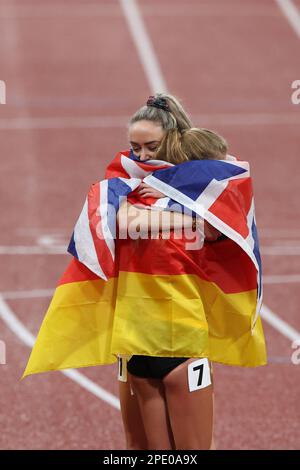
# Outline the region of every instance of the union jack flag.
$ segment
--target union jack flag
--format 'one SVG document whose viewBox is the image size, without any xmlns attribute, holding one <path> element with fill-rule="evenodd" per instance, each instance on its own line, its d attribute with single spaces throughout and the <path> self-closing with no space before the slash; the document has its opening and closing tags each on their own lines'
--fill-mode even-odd
<svg viewBox="0 0 300 470">
<path fill-rule="evenodd" d="M 261 261 L 255 215 L 251 177 L 248 162 L 238 160 L 230 155 L 224 160 L 194 160 L 175 165 L 164 161 L 152 160 L 141 162 L 134 155 L 132 151 L 119 152 L 106 170 L 105 179 L 92 185 L 76 224 L 68 249 L 71 254 L 101 278 L 107 280 L 115 274 L 116 215 L 123 199 L 127 197 L 130 203 L 142 202 L 135 191 L 142 181 L 164 194 L 166 198 L 143 198 L 142 203 L 146 206 L 161 210 L 179 210 L 178 206 L 200 216 L 223 234 L 233 240 L 245 251 L 252 261 L 257 271 L 257 308 L 253 323 L 254 327 L 262 302 Z M 175 201 L 178 207 L 173 209 Z"/>
</svg>

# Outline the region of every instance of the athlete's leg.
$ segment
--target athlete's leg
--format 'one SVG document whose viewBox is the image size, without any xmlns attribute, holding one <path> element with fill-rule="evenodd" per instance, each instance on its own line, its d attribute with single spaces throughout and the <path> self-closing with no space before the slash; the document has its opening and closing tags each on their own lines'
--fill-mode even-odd
<svg viewBox="0 0 300 470">
<path fill-rule="evenodd" d="M 127 382 L 119 381 L 119 393 L 121 409 L 122 420 L 125 434 L 126 444 L 127 450 L 143 450 L 147 449 L 147 441 L 145 433 L 142 419 L 136 395 L 131 395 L 130 383 L 128 379 Z"/>
<path fill-rule="evenodd" d="M 137 397 L 139 404 L 142 418 L 147 439 L 147 448 L 151 450 L 168 449 L 174 449 L 174 441 L 170 425 L 166 404 L 164 392 L 164 386 L 162 380 L 149 378 L 141 378 L 128 373 L 133 390 Z"/>
<path fill-rule="evenodd" d="M 212 440 L 211 445 L 209 450 L 216 450 L 216 445 L 214 435 L 214 423 L 213 421 L 212 436 Z M 214 415 L 214 400 L 215 402 L 214 393 L 214 389 L 212 395 L 213 403 L 213 417 Z M 211 367 L 211 373 L 212 371 L 212 365 Z M 213 383 L 213 378 L 212 380 L 212 385 Z"/>
<path fill-rule="evenodd" d="M 176 449 L 210 449 L 212 444 L 213 420 L 213 386 L 212 384 L 204 388 L 190 392 L 188 384 L 188 365 L 197 359 L 191 358 L 174 369 L 164 377 L 163 381 L 165 388 L 165 393 L 171 425 L 175 442 Z"/>
</svg>

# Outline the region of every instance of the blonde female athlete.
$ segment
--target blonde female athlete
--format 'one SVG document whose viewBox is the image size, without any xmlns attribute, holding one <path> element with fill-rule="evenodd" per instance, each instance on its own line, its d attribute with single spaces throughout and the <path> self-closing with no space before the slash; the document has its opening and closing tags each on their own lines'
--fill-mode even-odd
<svg viewBox="0 0 300 470">
<path fill-rule="evenodd" d="M 206 449 L 213 448 L 212 439 L 213 413 L 213 388 L 212 383 L 203 389 L 190 392 L 187 385 L 187 376 L 188 366 L 197 359 L 137 356 L 132 356 L 128 363 L 128 382 L 120 382 L 120 395 L 122 415 L 128 449 Z M 147 106 L 138 111 L 130 121 L 129 138 L 135 157 L 143 161 L 155 158 L 177 164 L 189 159 L 202 158 L 225 158 L 227 150 L 226 142 L 214 133 L 204 129 L 190 129 L 190 122 L 185 119 L 178 125 L 175 112 L 171 110 L 171 105 L 177 112 L 178 104 L 174 97 L 158 95 L 148 100 Z M 162 229 L 191 226 L 191 217 L 176 214 L 172 223 Z M 140 195 L 159 198 L 165 195 L 142 183 L 140 187 Z M 207 224 L 205 228 L 206 239 L 216 240 L 220 233 Z M 125 216 L 130 218 L 130 209 L 123 207 L 119 210 L 119 223 Z M 149 222 L 144 210 L 140 212 L 142 228 Z M 185 113 L 179 107 L 181 120 Z"/>
</svg>

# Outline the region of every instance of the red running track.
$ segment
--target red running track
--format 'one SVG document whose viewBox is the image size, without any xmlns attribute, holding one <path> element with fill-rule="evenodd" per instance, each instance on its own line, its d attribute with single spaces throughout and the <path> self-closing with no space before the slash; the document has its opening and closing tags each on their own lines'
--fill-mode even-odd
<svg viewBox="0 0 300 470">
<path fill-rule="evenodd" d="M 70 235 L 90 183 L 103 177 L 104 168 L 116 152 L 127 147 L 126 120 L 144 101 L 151 90 L 123 13 L 118 1 L 72 1 L 72 8 L 57 0 L 0 0 L 0 77 L 7 85 L 7 104 L 0 105 L 1 203 L 0 236 L 0 291 L 5 302 L 0 311 L 13 313 L 32 334 L 36 335 L 49 302 L 49 296 L 32 290 L 53 289 L 68 261 L 68 256 L 61 253 Z M 299 78 L 299 39 L 274 0 L 253 0 L 246 2 L 235 0 L 186 1 L 140 0 L 138 5 L 170 92 L 181 98 L 198 126 L 213 128 L 225 136 L 230 144 L 230 152 L 250 160 L 255 187 L 257 220 L 260 231 L 265 279 L 265 304 L 295 330 L 300 331 L 298 312 L 299 299 L 300 211 L 297 198 L 300 108 L 291 103 L 291 82 Z M 59 372 L 31 376 L 19 382 L 31 350 L 0 317 L 0 340 L 6 343 L 6 365 L 0 365 L 2 424 L 0 443 L 1 449 L 121 449 L 125 447 L 120 412 Z M 216 419 L 214 424 L 218 449 L 295 449 L 300 447 L 300 410 L 298 396 L 300 367 L 291 362 L 291 340 L 264 321 L 269 357 L 269 366 L 252 370 L 215 365 Z M 81 373 L 117 397 L 116 366 L 82 368 Z M 294 4 L 300 9 L 298 0 Z"/>
</svg>

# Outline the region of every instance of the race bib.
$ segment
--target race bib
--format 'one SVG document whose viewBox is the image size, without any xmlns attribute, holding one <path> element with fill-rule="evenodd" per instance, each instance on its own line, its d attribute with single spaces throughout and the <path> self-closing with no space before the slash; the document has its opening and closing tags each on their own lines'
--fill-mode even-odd
<svg viewBox="0 0 300 470">
<path fill-rule="evenodd" d="M 192 363 L 188 364 L 188 378 L 189 390 L 190 392 L 198 390 L 204 388 L 208 387 L 211 383 L 211 377 L 209 363 L 207 358 L 202 358 L 192 362 Z"/>
</svg>

